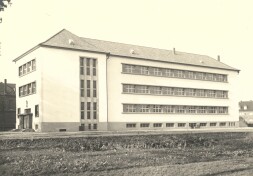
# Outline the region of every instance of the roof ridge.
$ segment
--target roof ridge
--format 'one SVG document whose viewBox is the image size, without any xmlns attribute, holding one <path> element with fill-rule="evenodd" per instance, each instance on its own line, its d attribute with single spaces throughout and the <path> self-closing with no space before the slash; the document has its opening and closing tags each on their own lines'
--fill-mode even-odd
<svg viewBox="0 0 253 176">
<path fill-rule="evenodd" d="M 70 32 L 64 28 L 52 36 L 50 37 L 45 41 L 40 43 L 41 44 L 48 42 L 50 40 L 62 32 L 65 31 Z M 70 33 L 72 34 L 71 31 Z M 74 35 L 74 34 L 73 33 L 73 35 Z"/>
</svg>

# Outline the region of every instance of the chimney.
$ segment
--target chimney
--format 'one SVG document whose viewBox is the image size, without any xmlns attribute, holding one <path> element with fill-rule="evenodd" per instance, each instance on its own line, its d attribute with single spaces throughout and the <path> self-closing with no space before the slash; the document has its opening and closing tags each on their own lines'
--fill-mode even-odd
<svg viewBox="0 0 253 176">
<path fill-rule="evenodd" d="M 4 79 L 4 95 L 8 94 L 7 93 L 7 79 Z"/>
<path fill-rule="evenodd" d="M 173 50 L 173 54 L 176 55 L 176 51 L 174 47 Z"/>
<path fill-rule="evenodd" d="M 220 55 L 219 56 L 218 54 L 217 59 L 220 63 Z"/>
</svg>

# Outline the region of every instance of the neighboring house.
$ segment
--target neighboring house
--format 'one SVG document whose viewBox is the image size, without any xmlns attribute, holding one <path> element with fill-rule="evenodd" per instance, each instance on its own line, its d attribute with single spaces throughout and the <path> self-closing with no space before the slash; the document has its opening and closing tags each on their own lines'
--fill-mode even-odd
<svg viewBox="0 0 253 176">
<path fill-rule="evenodd" d="M 38 131 L 66 131 L 99 130 L 137 130 L 183 128 L 194 128 L 237 127 L 239 123 L 237 88 L 237 81 L 239 70 L 231 67 L 217 60 L 207 56 L 167 50 L 112 42 L 79 37 L 66 30 L 62 30 L 44 42 L 36 46 L 14 60 L 19 75 L 17 85 L 18 90 L 17 99 L 18 116 L 16 128 L 32 128 Z"/>
<path fill-rule="evenodd" d="M 3 84 L 3 82 L 0 82 L 0 131 L 4 131 L 8 130 L 15 129 L 16 125 L 16 99 L 15 88 L 15 84 L 13 84 L 7 83 L 7 82 L 6 78 Z"/>
<path fill-rule="evenodd" d="M 251 100 L 249 101 L 240 101 L 239 104 L 239 113 L 241 120 L 243 120 L 246 124 L 248 126 L 253 127 L 253 101 Z"/>
</svg>

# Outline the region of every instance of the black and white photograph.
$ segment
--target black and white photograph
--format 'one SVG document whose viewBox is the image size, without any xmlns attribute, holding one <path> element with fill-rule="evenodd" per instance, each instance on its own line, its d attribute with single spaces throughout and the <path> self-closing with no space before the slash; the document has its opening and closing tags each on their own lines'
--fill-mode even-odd
<svg viewBox="0 0 253 176">
<path fill-rule="evenodd" d="M 215 176 L 253 176 L 253 85 L 252 81 L 253 69 L 253 1 L 249 0 L 79 0 L 68 1 L 63 0 L 0 0 L 0 176 L 20 175 L 25 176 L 43 175 L 70 176 Z"/>
</svg>

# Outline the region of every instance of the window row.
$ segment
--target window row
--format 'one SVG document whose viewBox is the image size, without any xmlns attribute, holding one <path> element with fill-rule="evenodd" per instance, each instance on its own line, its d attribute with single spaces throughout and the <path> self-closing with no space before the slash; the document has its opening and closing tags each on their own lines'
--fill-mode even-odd
<svg viewBox="0 0 253 176">
<path fill-rule="evenodd" d="M 199 97 L 218 98 L 228 98 L 228 91 L 218 90 L 197 89 L 187 88 L 169 87 L 155 86 L 137 85 L 127 84 L 123 84 L 123 93 L 149 94 L 156 95 L 167 95 L 184 96 Z"/>
<path fill-rule="evenodd" d="M 165 124 L 165 127 L 169 128 L 180 127 L 185 127 L 196 128 L 207 127 L 208 125 L 208 123 L 210 127 L 218 127 L 216 126 L 224 127 L 229 126 L 231 127 L 236 125 L 235 122 L 227 122 L 229 123 L 223 122 L 211 122 L 209 123 L 203 122 L 201 123 L 189 123 L 187 127 L 187 123 L 164 123 L 166 124 L 160 123 L 152 123 L 154 124 L 146 123 L 140 123 L 140 128 L 151 128 L 149 127 L 159 128 L 163 127 Z M 126 128 L 136 128 L 137 126 L 137 124 L 135 123 L 127 123 L 126 126 Z"/>
<path fill-rule="evenodd" d="M 86 88 L 85 85 L 85 80 L 82 80 L 81 78 L 80 83 L 80 89 L 81 97 L 97 97 L 97 81 L 95 80 L 91 81 L 93 80 L 86 80 Z"/>
<path fill-rule="evenodd" d="M 96 123 L 94 124 L 89 124 L 86 126 L 88 130 L 97 130 L 97 126 L 98 127 Z M 85 131 L 86 129 L 85 128 L 85 124 L 81 124 L 80 128 L 79 126 L 79 131 Z"/>
<path fill-rule="evenodd" d="M 177 114 L 228 114 L 228 107 L 207 106 L 193 106 L 173 105 L 154 105 L 134 104 L 123 104 L 123 112 L 126 113 L 154 113 Z"/>
<path fill-rule="evenodd" d="M 81 102 L 81 108 L 80 106 L 81 112 L 81 119 L 97 119 L 97 102 L 86 102 L 86 104 L 85 106 L 85 102 Z"/>
<path fill-rule="evenodd" d="M 146 66 L 132 65 L 126 64 L 122 64 L 122 67 L 123 73 L 137 74 L 142 75 L 148 75 L 157 76 L 170 77 L 181 78 L 190 79 L 203 80 L 212 81 L 223 82 L 227 82 L 227 75 L 221 74 L 210 73 L 202 72 L 190 71 L 186 70 L 182 70 L 166 68 L 162 68 Z"/>
<path fill-rule="evenodd" d="M 96 76 L 97 74 L 97 61 L 96 59 L 86 58 L 80 58 L 80 74 L 82 75 L 86 75 L 90 76 L 91 75 Z"/>
<path fill-rule="evenodd" d="M 19 76 L 25 75 L 26 74 L 32 71 L 36 70 L 36 60 L 34 59 L 31 61 L 30 61 L 19 67 Z"/>
<path fill-rule="evenodd" d="M 35 94 L 36 92 L 36 82 L 31 82 L 33 83 L 30 83 L 26 85 L 19 87 L 19 97 L 23 96 L 32 95 L 30 94 Z"/>
</svg>

